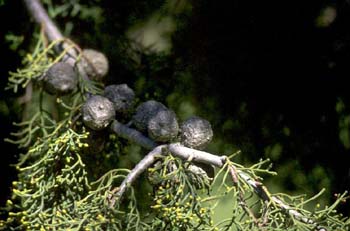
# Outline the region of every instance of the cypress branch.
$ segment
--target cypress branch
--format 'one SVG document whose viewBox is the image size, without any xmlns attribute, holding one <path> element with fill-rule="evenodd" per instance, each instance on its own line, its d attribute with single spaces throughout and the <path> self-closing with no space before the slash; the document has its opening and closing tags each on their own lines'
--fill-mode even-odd
<svg viewBox="0 0 350 231">
<path fill-rule="evenodd" d="M 159 158 L 166 156 L 172 156 L 177 157 L 185 162 L 182 167 L 186 170 L 187 162 L 192 162 L 212 165 L 219 168 L 221 173 L 225 171 L 225 176 L 230 175 L 234 186 L 239 204 L 243 210 L 257 227 L 262 227 L 267 223 L 266 219 L 261 224 L 248 205 L 244 196 L 245 190 L 242 184 L 253 190 L 262 201 L 277 210 L 286 213 L 294 222 L 294 219 L 302 223 L 309 228 L 310 226 L 319 231 L 325 231 L 329 230 L 321 225 L 323 221 L 316 220 L 314 214 L 286 202 L 282 196 L 277 196 L 270 193 L 255 174 L 255 168 L 246 168 L 243 170 L 235 163 L 231 162 L 229 158 L 225 156 L 220 156 L 207 152 L 187 147 L 179 143 L 174 143 L 158 145 L 155 141 L 144 135 L 139 131 L 114 120 L 110 126 L 110 130 L 119 136 L 132 142 L 146 149 L 151 150 L 126 176 L 119 186 L 112 188 L 113 177 L 120 179 L 121 175 L 114 176 L 112 173 L 111 178 L 106 186 L 101 183 L 101 188 L 98 192 L 103 194 L 105 188 L 109 193 L 107 199 L 109 208 L 112 209 L 117 206 L 127 191 L 128 188 L 134 184 L 139 176 L 153 165 L 154 165 Z M 46 13 L 39 0 L 24 0 L 25 5 L 35 21 L 43 27 L 49 41 L 53 42 L 58 41 L 62 41 L 53 44 L 58 51 L 67 50 L 63 55 L 63 60 L 73 66 L 78 66 L 78 70 L 83 79 L 89 81 L 85 72 L 81 64 L 77 63 L 78 58 L 77 51 L 80 52 L 80 48 L 69 40 L 64 37 L 56 26 Z M 188 185 L 190 181 L 182 173 L 176 165 L 176 160 L 169 158 L 166 167 L 161 169 L 162 173 L 166 173 L 170 171 L 179 173 L 177 180 L 183 177 L 192 194 L 196 188 Z M 56 158 L 55 154 L 55 150 L 62 147 L 66 147 L 67 143 L 65 136 L 59 143 L 61 145 L 49 152 L 48 160 L 54 167 L 60 168 L 53 158 Z M 337 203 L 345 197 L 345 193 L 338 198 L 337 202 L 322 213 L 324 219 L 329 218 L 329 214 Z M 62 163 L 71 161 L 69 154 L 70 149 L 66 149 L 64 152 L 66 158 L 61 160 Z M 88 203 L 94 194 L 90 194 L 77 202 Z M 31 166 L 22 168 L 22 170 L 39 166 L 44 163 L 42 159 Z M 85 166 L 77 154 L 75 167 Z M 24 195 L 28 197 L 27 192 L 22 192 L 18 190 L 14 193 L 21 197 Z M 179 187 L 178 192 L 175 192 L 175 196 L 183 195 L 183 188 Z M 70 175 L 66 175 L 62 182 L 70 182 Z M 161 207 L 162 200 L 157 202 L 153 209 Z M 72 137 L 78 136 L 73 130 L 69 130 Z M 84 218 L 79 222 L 79 228 L 85 222 Z M 137 212 L 131 212 L 132 216 L 136 216 L 139 219 Z M 32 149 L 40 154 L 46 151 L 38 150 Z M 72 148 L 77 149 L 82 148 L 73 144 Z M 56 135 L 63 131 L 55 129 Z M 177 212 L 180 208 L 177 204 L 175 207 Z M 190 197 L 186 195 L 183 203 Z M 161 185 L 158 190 L 162 192 L 163 188 Z M 189 201 L 201 201 L 193 198 Z M 89 187 L 88 182 L 84 182 L 87 188 Z M 74 173 L 71 166 L 67 171 L 72 169 L 72 175 Z M 81 147 L 86 143 L 80 143 Z M 99 217 L 100 221 L 104 217 Z M 51 174 L 55 176 L 56 172 Z M 226 183 L 223 181 L 222 186 Z M 259 165 L 256 169 L 260 169 Z M 167 180 L 168 183 L 172 181 Z M 36 181 L 42 180 L 41 178 Z"/>
</svg>

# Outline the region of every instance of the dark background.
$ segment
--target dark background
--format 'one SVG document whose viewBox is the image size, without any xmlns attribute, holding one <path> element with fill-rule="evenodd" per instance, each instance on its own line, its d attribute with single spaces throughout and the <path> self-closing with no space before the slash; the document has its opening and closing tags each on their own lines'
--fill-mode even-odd
<svg viewBox="0 0 350 231">
<path fill-rule="evenodd" d="M 121 37 L 136 18 L 141 19 L 158 8 L 162 1 L 106 1 L 101 2 L 98 6 L 103 9 L 104 22 L 91 27 L 91 22 L 73 19 L 77 26 L 70 36 L 82 46 L 100 47 L 112 61 L 110 76 L 118 75 L 118 80 L 113 79 L 109 82 L 126 82 L 133 87 L 142 78 L 149 78 L 142 90 L 147 91 L 159 91 L 162 98 L 177 90 L 185 88 L 182 84 L 188 84 L 190 89 L 184 93 L 190 97 L 200 112 L 212 121 L 216 136 L 226 143 L 232 143 L 246 155 L 241 160 L 249 163 L 268 156 L 265 148 L 277 142 L 283 146 L 282 156 L 274 160 L 275 166 L 285 166 L 290 162 L 297 163 L 280 182 L 287 191 L 299 191 L 304 188 L 310 193 L 315 193 L 319 188 L 320 178 L 311 174 L 316 167 L 320 167 L 330 182 L 328 190 L 328 200 L 332 201 L 332 194 L 350 190 L 350 150 L 346 149 L 339 139 L 339 122 L 341 115 L 334 110 L 340 98 L 345 104 L 344 115 L 349 115 L 350 97 L 348 80 L 350 73 L 350 3 L 346 1 L 204 1 L 193 3 L 191 14 L 180 15 L 184 25 L 173 36 L 173 52 L 161 61 L 157 70 L 149 69 L 146 64 L 153 59 L 145 57 L 145 67 L 134 69 L 127 66 L 121 59 L 123 53 L 119 51 L 115 41 Z M 10 123 L 20 120 L 19 110 L 15 105 L 15 97 L 21 95 L 1 90 L 0 101 L 8 108 L 1 111 L 0 143 L 1 147 L 0 176 L 0 204 L 3 205 L 9 194 L 11 182 L 17 173 L 9 165 L 16 162 L 18 151 L 15 146 L 3 141 L 15 129 Z M 36 27 L 30 21 L 21 1 L 7 1 L 0 8 L 0 14 L 2 19 L 1 38 L 8 32 L 27 36 L 19 49 L 27 49 L 32 42 L 30 38 Z M 1 41 L 0 90 L 6 86 L 8 71 L 13 71 L 21 65 L 21 59 L 17 51 L 10 50 L 7 42 Z M 321 27 L 317 26 L 316 19 L 327 5 L 334 7 L 337 12 L 336 18 L 329 26 Z M 301 186 L 295 183 L 293 170 L 301 172 L 308 182 Z M 191 79 L 178 79 L 174 72 L 180 72 L 186 70 L 191 72 Z M 236 122 L 228 130 L 222 126 L 230 117 Z M 350 212 L 348 202 L 340 208 L 345 213 Z M 291 132 L 286 135 L 282 132 L 285 127 Z M 67 19 L 63 19 L 57 23 L 62 26 Z"/>
</svg>

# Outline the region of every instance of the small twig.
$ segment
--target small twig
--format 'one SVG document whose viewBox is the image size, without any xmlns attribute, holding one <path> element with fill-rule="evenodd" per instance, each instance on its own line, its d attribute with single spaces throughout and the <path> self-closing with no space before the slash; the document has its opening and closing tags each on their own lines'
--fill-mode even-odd
<svg viewBox="0 0 350 231">
<path fill-rule="evenodd" d="M 233 184 L 238 184 L 239 182 L 237 174 L 237 170 L 236 170 L 235 166 L 231 165 L 233 166 L 229 166 L 229 170 L 233 181 L 235 183 Z"/>
<path fill-rule="evenodd" d="M 137 178 L 140 174 L 141 174 L 155 162 L 157 158 L 157 156 L 162 155 L 162 149 L 167 147 L 165 146 L 167 145 L 160 145 L 155 148 L 144 157 L 133 169 L 126 177 L 118 188 L 113 189 L 111 195 L 109 199 L 109 206 L 112 208 L 115 204 L 118 199 L 120 199 L 126 190 L 128 186 L 130 186 Z"/>
<path fill-rule="evenodd" d="M 239 203 L 243 209 L 251 218 L 258 227 L 259 225 L 259 223 L 253 212 L 249 208 L 244 198 L 244 196 L 242 190 L 238 187 L 238 197 L 240 201 L 240 203 Z M 237 175 L 237 171 L 234 165 L 229 165 L 228 167 L 234 184 L 238 186 L 239 183 L 238 177 Z"/>
</svg>

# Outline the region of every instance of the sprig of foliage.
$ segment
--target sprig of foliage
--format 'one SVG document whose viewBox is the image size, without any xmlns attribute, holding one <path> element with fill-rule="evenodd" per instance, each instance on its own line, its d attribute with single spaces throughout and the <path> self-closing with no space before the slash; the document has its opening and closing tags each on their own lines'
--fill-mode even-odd
<svg viewBox="0 0 350 231">
<path fill-rule="evenodd" d="M 16 94 L 19 88 L 24 88 L 28 85 L 30 81 L 35 80 L 41 77 L 44 72 L 52 65 L 56 62 L 60 60 L 66 54 L 67 50 L 66 50 L 56 57 L 54 52 L 55 46 L 59 45 L 63 40 L 57 40 L 53 41 L 50 45 L 46 46 L 46 40 L 41 36 L 37 43 L 34 50 L 31 54 L 27 54 L 24 58 L 22 62 L 25 68 L 19 69 L 15 72 L 9 72 L 10 76 L 9 77 L 8 85 L 6 88 L 6 90 L 12 89 Z"/>
<path fill-rule="evenodd" d="M 10 134 L 13 136 L 18 139 L 8 139 L 10 138 L 5 139 L 5 141 L 18 145 L 19 148 L 23 148 L 27 147 L 33 143 L 33 142 L 38 136 L 45 137 L 48 135 L 50 130 L 54 129 L 55 125 L 56 127 L 56 122 L 50 118 L 50 117 L 47 113 L 39 111 L 39 112 L 35 113 L 34 116 L 27 121 L 25 121 L 18 123 L 14 123 L 14 125 L 19 127 L 20 131 L 12 133 Z"/>
<path fill-rule="evenodd" d="M 181 160 L 170 155 L 168 155 L 155 165 L 155 167 L 148 170 L 151 180 L 155 185 L 154 187 L 152 211 L 154 217 L 151 223 L 152 230 L 213 230 L 213 222 L 211 216 L 211 209 L 210 204 L 203 203 L 200 195 L 202 195 L 204 190 L 208 190 L 209 186 L 206 177 L 197 177 L 192 174 L 189 163 L 185 163 Z M 201 185 L 206 186 L 200 190 L 196 187 Z"/>
<path fill-rule="evenodd" d="M 112 170 L 95 182 L 91 183 L 86 170 L 86 166 L 81 155 L 88 146 L 84 141 L 89 136 L 88 132 L 77 133 L 68 126 L 58 127 L 52 134 L 49 139 L 45 140 L 29 149 L 28 153 L 36 157 L 35 160 L 27 161 L 26 167 L 18 167 L 19 175 L 19 180 L 13 183 L 13 195 L 11 201 L 8 201 L 8 209 L 15 212 L 9 212 L 9 217 L 6 222 L 6 227 L 11 229 L 38 230 L 80 230 L 83 228 L 86 230 L 136 230 L 132 228 L 126 229 L 122 227 L 130 226 L 135 218 L 139 220 L 136 224 L 141 223 L 136 207 L 135 198 L 130 200 L 130 212 L 120 211 L 116 208 L 108 208 L 107 203 L 110 189 L 114 186 L 114 181 L 125 176 L 121 174 L 126 170 Z M 126 218 L 121 219 L 122 216 Z"/>
<path fill-rule="evenodd" d="M 19 176 L 19 181 L 13 183 L 13 201 L 19 201 L 13 209 L 18 209 L 20 212 L 10 213 L 9 221 L 17 221 L 24 229 L 38 229 L 42 227 L 54 227 L 58 223 L 63 223 L 63 227 L 69 227 L 69 222 L 65 226 L 60 215 L 66 213 L 70 215 L 74 212 L 75 203 L 81 198 L 90 186 L 87 180 L 87 174 L 84 169 L 85 165 L 82 161 L 79 151 L 88 145 L 82 142 L 88 135 L 85 131 L 80 134 L 67 127 L 65 127 L 61 123 L 48 138 L 37 143 L 28 150 L 28 154 L 33 158 L 28 158 L 26 165 L 22 167 L 18 166 Z"/>
<path fill-rule="evenodd" d="M 317 200 L 325 190 L 320 191 L 317 195 L 307 199 L 306 195 L 291 196 L 283 193 L 270 193 L 259 181 L 263 179 L 258 176 L 262 173 L 276 175 L 276 173 L 270 171 L 265 167 L 269 160 L 261 160 L 260 162 L 249 167 L 242 166 L 228 160 L 225 167 L 221 169 L 214 180 L 213 184 L 218 180 L 222 181 L 217 188 L 216 195 L 220 195 L 222 191 L 221 195 L 230 194 L 233 196 L 232 202 L 233 213 L 231 217 L 219 222 L 215 227 L 221 227 L 220 230 L 303 230 L 349 230 L 349 219 L 337 213 L 334 209 L 339 203 L 346 201 L 347 192 L 339 196 L 331 206 L 320 209 L 319 203 L 313 211 L 304 208 L 309 204 Z M 255 184 L 255 188 L 251 186 Z"/>
</svg>

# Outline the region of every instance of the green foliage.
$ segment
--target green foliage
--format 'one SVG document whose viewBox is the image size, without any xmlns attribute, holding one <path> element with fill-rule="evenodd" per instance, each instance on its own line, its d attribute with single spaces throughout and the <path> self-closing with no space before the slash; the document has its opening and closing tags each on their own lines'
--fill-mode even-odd
<svg viewBox="0 0 350 231">
<path fill-rule="evenodd" d="M 96 182 L 92 182 L 96 175 L 93 171 L 88 172 L 85 162 L 89 147 L 89 134 L 79 121 L 81 104 L 85 99 L 87 92 L 96 94 L 101 92 L 99 85 L 93 82 L 80 78 L 79 89 L 69 96 L 51 101 L 60 113 L 56 117 L 54 111 L 47 111 L 43 104 L 45 99 L 49 97 L 41 88 L 39 84 L 34 90 L 40 92 L 39 103 L 29 104 L 37 110 L 28 120 L 15 124 L 20 127 L 20 131 L 12 134 L 14 138 L 8 139 L 6 141 L 16 144 L 20 147 L 27 148 L 27 152 L 21 156 L 16 167 L 18 171 L 18 181 L 13 181 L 13 191 L 11 199 L 7 203 L 8 219 L 0 222 L 0 229 L 47 230 L 64 230 L 68 229 L 79 230 L 82 226 L 87 230 L 114 230 L 121 229 L 123 219 L 116 222 L 110 222 L 118 210 L 107 208 L 107 192 L 112 186 L 113 179 L 121 177 L 119 170 L 111 171 Z M 33 53 L 26 56 L 24 69 L 20 69 L 15 73 L 10 73 L 8 88 L 16 91 L 21 87 L 27 87 L 29 83 L 36 80 L 54 63 L 58 61 L 66 54 L 67 49 L 52 58 L 54 54 L 54 47 L 61 41 L 54 41 L 46 47 L 41 39 Z M 127 216 L 132 217 L 132 210 Z M 101 169 L 95 168 L 96 173 Z M 119 147 L 113 145 L 114 149 Z M 107 159 L 111 160 L 106 154 Z"/>
<path fill-rule="evenodd" d="M 14 51 L 17 50 L 18 47 L 23 43 L 24 37 L 23 35 L 17 35 L 10 33 L 9 33 L 5 35 L 5 39 L 8 44 L 9 42 L 9 48 Z"/>
<path fill-rule="evenodd" d="M 56 46 L 63 41 L 58 40 L 54 41 L 50 45 L 46 47 L 45 41 L 42 37 L 38 42 L 32 54 L 27 54 L 23 61 L 23 65 L 27 67 L 22 69 L 18 69 L 17 72 L 10 72 L 8 87 L 5 89 L 12 89 L 16 93 L 19 87 L 24 88 L 32 81 L 38 80 L 42 75 L 53 63 L 57 62 L 62 59 L 62 57 L 66 54 L 67 50 L 57 57 L 53 58 L 55 45 Z"/>
<path fill-rule="evenodd" d="M 347 114 L 346 112 L 346 108 L 344 103 L 340 98 L 336 104 L 336 111 L 338 114 L 339 118 L 339 122 L 338 126 L 339 130 L 339 139 L 343 145 L 346 149 L 350 149 L 350 114 Z"/>
<path fill-rule="evenodd" d="M 185 163 L 178 159 L 168 155 L 167 157 L 162 159 L 156 164 L 154 168 L 150 168 L 148 172 L 151 178 L 151 182 L 155 185 L 154 195 L 152 195 L 154 204 L 150 207 L 154 210 L 154 216 L 151 226 L 153 230 L 213 230 L 213 222 L 211 216 L 211 205 L 203 201 L 199 194 L 203 190 L 209 190 L 210 185 L 206 176 L 200 177 L 190 171 L 190 163 Z M 203 189 L 198 191 L 199 187 Z"/>
</svg>

